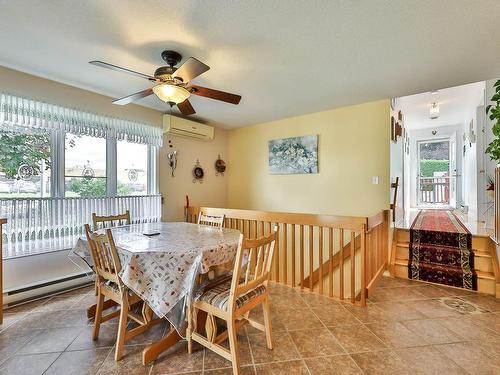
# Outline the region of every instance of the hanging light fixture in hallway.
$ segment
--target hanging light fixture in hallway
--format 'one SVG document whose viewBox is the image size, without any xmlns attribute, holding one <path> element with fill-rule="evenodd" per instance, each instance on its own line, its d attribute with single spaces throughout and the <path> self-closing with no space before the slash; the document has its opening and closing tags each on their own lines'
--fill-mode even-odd
<svg viewBox="0 0 500 375">
<path fill-rule="evenodd" d="M 430 111 L 429 113 L 430 119 L 436 119 L 438 118 L 440 113 L 439 108 L 439 103 L 437 102 L 432 102 L 430 106 Z"/>
</svg>

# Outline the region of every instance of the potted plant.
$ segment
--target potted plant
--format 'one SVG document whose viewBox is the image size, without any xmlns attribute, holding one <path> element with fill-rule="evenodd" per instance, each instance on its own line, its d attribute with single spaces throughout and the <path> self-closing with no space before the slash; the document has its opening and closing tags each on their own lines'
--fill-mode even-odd
<svg viewBox="0 0 500 375">
<path fill-rule="evenodd" d="M 489 175 L 488 177 L 488 181 L 486 187 L 486 195 L 489 200 L 492 201 L 494 200 L 494 194 L 495 186 L 494 181 Z"/>
<path fill-rule="evenodd" d="M 495 93 L 491 98 L 491 102 L 495 102 L 486 107 L 486 113 L 493 122 L 492 132 L 495 138 L 488 146 L 485 151 L 490 156 L 491 160 L 500 161 L 500 80 L 497 80 L 494 85 Z"/>
</svg>

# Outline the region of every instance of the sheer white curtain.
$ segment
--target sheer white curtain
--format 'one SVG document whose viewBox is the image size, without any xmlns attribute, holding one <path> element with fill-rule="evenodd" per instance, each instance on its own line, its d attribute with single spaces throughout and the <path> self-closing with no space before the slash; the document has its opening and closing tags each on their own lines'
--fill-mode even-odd
<svg viewBox="0 0 500 375">
<path fill-rule="evenodd" d="M 155 146 L 161 147 L 163 138 L 163 129 L 152 125 L 105 116 L 93 113 L 46 103 L 5 93 L 0 93 L 0 127 L 6 130 L 14 130 L 21 131 L 41 129 L 46 130 L 61 130 L 75 134 L 88 135 L 98 137 L 114 137 L 119 140 L 126 140 L 130 142 L 143 143 Z"/>
<path fill-rule="evenodd" d="M 83 228 L 84 224 L 93 222 L 91 216 L 93 212 L 102 215 L 109 215 L 122 213 L 129 209 L 133 223 L 141 223 L 156 222 L 161 220 L 161 195 L 147 196 L 110 197 L 102 198 L 68 198 L 8 199 L 0 200 L 0 217 L 7 218 L 8 222 L 4 229 L 3 238 L 5 249 L 5 259 L 9 258 L 71 248 L 79 237 L 84 235 Z"/>
</svg>

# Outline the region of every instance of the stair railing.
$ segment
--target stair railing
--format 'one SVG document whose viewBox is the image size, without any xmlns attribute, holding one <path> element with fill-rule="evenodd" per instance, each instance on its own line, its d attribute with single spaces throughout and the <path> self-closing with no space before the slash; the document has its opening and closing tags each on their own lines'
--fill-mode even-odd
<svg viewBox="0 0 500 375">
<path fill-rule="evenodd" d="M 268 234 L 276 224 L 279 228 L 271 279 L 279 283 L 331 297 L 336 297 L 342 300 L 348 299 L 353 303 L 359 302 L 362 306 L 366 305 L 366 299 L 387 265 L 387 247 L 388 211 L 384 211 L 372 217 L 365 217 L 286 213 L 233 209 L 201 207 L 186 207 L 186 221 L 196 223 L 199 212 L 209 215 L 225 215 L 225 228 L 239 229 L 246 237 L 253 238 Z M 255 251 L 250 261 L 255 262 Z"/>
</svg>

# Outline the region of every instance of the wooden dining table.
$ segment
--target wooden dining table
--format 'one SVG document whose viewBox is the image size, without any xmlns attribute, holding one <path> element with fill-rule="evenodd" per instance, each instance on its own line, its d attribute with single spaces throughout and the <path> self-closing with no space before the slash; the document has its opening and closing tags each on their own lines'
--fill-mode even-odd
<svg viewBox="0 0 500 375">
<path fill-rule="evenodd" d="M 159 223 L 133 224 L 110 228 L 121 263 L 122 269 L 119 274 L 124 284 L 144 300 L 158 317 L 167 319 L 170 324 L 170 332 L 161 339 L 146 347 L 142 354 L 143 363 L 147 364 L 184 337 L 186 325 L 186 307 L 193 295 L 198 275 L 207 273 L 211 268 L 231 261 L 236 253 L 240 234 L 239 230 L 213 227 L 181 222 L 157 222 Z M 92 262 L 86 239 L 82 237 L 77 242 L 69 255 L 84 258 L 91 267 Z M 95 305 L 89 308 L 88 315 L 93 316 L 95 312 Z M 203 327 L 204 315 L 198 317 L 199 327 Z M 104 308 L 110 308 L 114 303 L 106 301 Z"/>
</svg>

